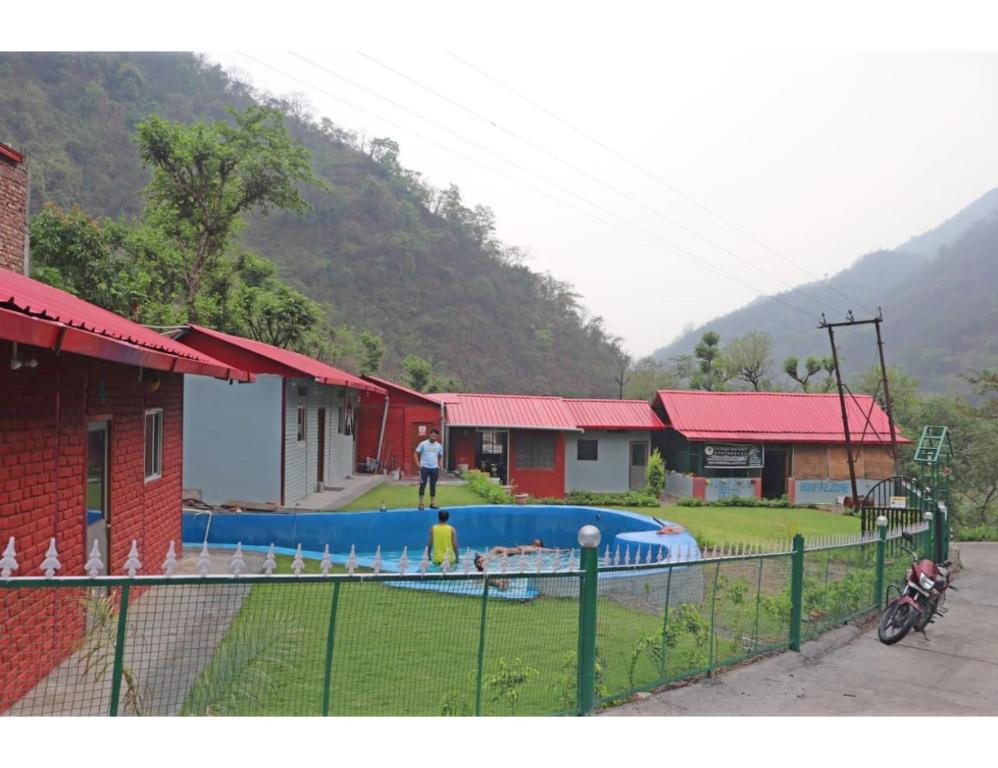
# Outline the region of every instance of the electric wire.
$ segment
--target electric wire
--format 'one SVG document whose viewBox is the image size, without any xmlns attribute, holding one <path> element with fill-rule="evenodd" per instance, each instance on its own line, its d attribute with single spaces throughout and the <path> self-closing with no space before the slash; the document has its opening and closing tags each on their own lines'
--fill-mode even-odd
<svg viewBox="0 0 998 768">
<path fill-rule="evenodd" d="M 647 204 L 642 200 L 593 174 L 483 115 L 396 69 L 363 52 L 359 52 L 362 57 L 463 111 L 484 122 L 520 142 L 545 155 L 644 209 L 659 218 L 682 230 L 777 282 L 793 290 L 799 291 L 803 296 L 833 312 L 844 314 L 841 309 L 807 293 L 802 286 L 797 286 L 760 266 L 752 261 L 670 216 Z"/>
<path fill-rule="evenodd" d="M 737 283 L 758 294 L 767 295 L 763 291 L 739 277 L 709 263 L 651 231 L 633 223 L 624 218 L 562 186 L 545 178 L 462 136 L 406 108 L 359 85 L 355 86 L 380 98 L 479 148 L 559 189 L 566 191 L 589 205 L 619 220 L 658 241 L 661 245 L 643 238 L 611 221 L 606 220 L 586 210 L 482 162 L 431 138 L 360 106 L 321 87 L 243 52 L 237 52 L 243 57 L 357 110 L 483 168 L 512 181 L 555 202 L 568 207 L 647 245 L 661 249 L 665 246 L 674 255 L 685 261 L 693 263 L 721 277 Z M 776 294 L 766 296 L 784 306 L 809 318 L 814 317 L 812 313 L 780 298 Z M 296 54 L 291 54 L 353 85 L 351 81 Z"/>
<path fill-rule="evenodd" d="M 828 288 L 845 300 L 871 312 L 869 307 L 830 284 L 826 279 L 817 276 L 777 250 L 710 208 L 682 190 L 648 170 L 643 166 L 530 98 L 449 50 L 447 54 L 462 64 L 550 117 L 566 126 L 600 148 L 626 163 L 657 183 L 665 187 L 748 239 Z"/>
</svg>

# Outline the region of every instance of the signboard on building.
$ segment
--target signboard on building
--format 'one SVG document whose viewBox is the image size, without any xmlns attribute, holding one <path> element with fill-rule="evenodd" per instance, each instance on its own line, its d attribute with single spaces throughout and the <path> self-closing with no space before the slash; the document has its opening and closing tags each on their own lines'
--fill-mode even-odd
<svg viewBox="0 0 998 768">
<path fill-rule="evenodd" d="M 740 468 L 762 468 L 764 461 L 764 453 L 762 445 L 756 444 L 722 443 L 704 444 L 704 467 Z"/>
</svg>

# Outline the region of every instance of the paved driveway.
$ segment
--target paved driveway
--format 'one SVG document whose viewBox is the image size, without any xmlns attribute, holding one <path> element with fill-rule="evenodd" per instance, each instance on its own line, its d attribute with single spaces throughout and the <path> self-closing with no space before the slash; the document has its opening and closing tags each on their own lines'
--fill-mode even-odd
<svg viewBox="0 0 998 768">
<path fill-rule="evenodd" d="M 875 628 L 863 631 L 851 626 L 840 628 L 804 645 L 800 654 L 787 652 L 685 687 L 657 694 L 603 712 L 608 716 L 645 715 L 723 716 L 728 715 L 897 715 L 998 715 L 998 543 L 965 543 L 957 545 L 963 566 L 954 583 L 958 589 L 947 596 L 948 613 L 927 628 L 928 641 L 914 631 L 893 647 L 878 643 Z"/>
</svg>

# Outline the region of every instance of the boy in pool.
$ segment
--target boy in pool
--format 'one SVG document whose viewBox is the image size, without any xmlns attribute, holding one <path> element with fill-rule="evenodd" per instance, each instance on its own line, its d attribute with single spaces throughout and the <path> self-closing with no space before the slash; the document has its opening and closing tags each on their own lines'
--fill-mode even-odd
<svg viewBox="0 0 998 768">
<path fill-rule="evenodd" d="M 503 547 L 499 546 L 491 548 L 490 552 L 494 555 L 501 556 L 505 556 L 525 554 L 532 554 L 539 551 L 542 552 L 555 551 L 550 548 L 545 548 L 542 539 L 536 538 L 528 545 L 519 545 L 511 547 Z"/>
<path fill-rule="evenodd" d="M 510 584 L 509 579 L 489 579 L 489 585 L 495 587 L 501 591 L 504 591 L 508 589 Z M 484 559 L 481 553 L 476 553 L 474 560 L 474 564 L 477 571 L 484 572 L 485 568 Z"/>
<path fill-rule="evenodd" d="M 448 524 L 449 514 L 446 510 L 439 510 L 438 515 L 438 523 L 432 526 L 429 533 L 428 546 L 434 564 L 440 565 L 446 556 L 450 564 L 456 563 L 458 548 L 457 534 L 455 528 Z"/>
</svg>

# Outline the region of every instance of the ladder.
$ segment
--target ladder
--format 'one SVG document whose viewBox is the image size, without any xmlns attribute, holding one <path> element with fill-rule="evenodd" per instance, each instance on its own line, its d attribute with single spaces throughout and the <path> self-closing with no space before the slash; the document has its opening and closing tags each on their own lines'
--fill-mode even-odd
<svg viewBox="0 0 998 768">
<path fill-rule="evenodd" d="M 949 439 L 948 428 L 944 426 L 925 426 L 918 442 L 913 459 L 916 462 L 927 464 L 938 464 L 941 458 L 945 460 L 952 458 L 952 450 Z"/>
</svg>

